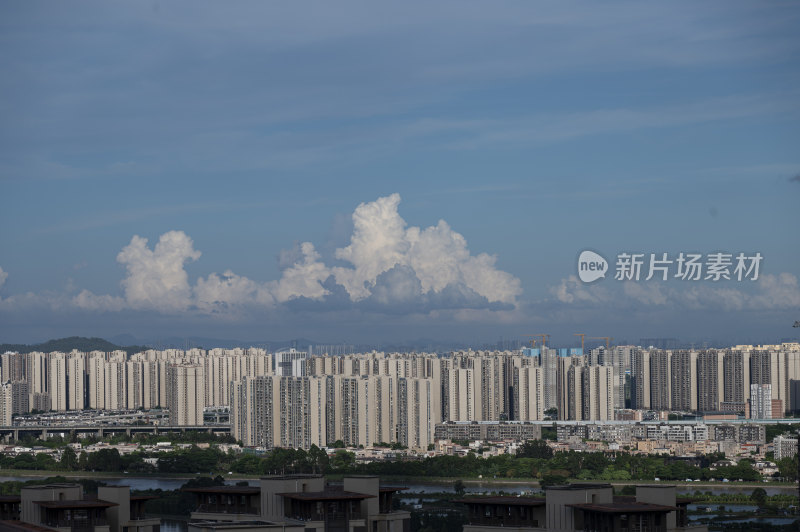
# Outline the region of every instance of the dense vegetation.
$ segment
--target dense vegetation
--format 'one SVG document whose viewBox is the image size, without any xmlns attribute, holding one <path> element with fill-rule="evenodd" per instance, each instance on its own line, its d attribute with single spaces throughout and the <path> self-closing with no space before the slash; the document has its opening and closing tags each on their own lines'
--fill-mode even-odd
<svg viewBox="0 0 800 532">
<path fill-rule="evenodd" d="M 753 467 L 753 460 L 741 459 L 736 466 L 723 466 L 713 470 L 709 466 L 725 457 L 719 453 L 701 457 L 697 460 L 686 460 L 669 456 L 637 455 L 621 452 L 614 454 L 577 452 L 573 451 L 555 453 L 541 440 L 532 440 L 523 445 L 517 455 L 482 456 L 471 451 L 467 456 L 440 456 L 421 459 L 409 458 L 358 464 L 352 452 L 340 447 L 330 456 L 324 450 L 312 445 L 310 450 L 277 448 L 265 454 L 223 452 L 215 446 L 201 448 L 195 445 L 188 448 L 166 452 L 146 452 L 141 450 L 123 455 L 115 448 L 88 453 L 65 448 L 59 461 L 44 453 L 0 457 L 0 467 L 7 469 L 25 469 L 55 471 L 85 471 L 147 473 L 157 474 L 170 473 L 213 474 L 229 472 L 251 475 L 294 473 L 369 474 L 384 476 L 447 478 L 527 478 L 535 480 L 546 486 L 565 482 L 569 479 L 615 481 L 650 481 L 656 478 L 669 481 L 702 480 L 760 481 L 762 477 Z M 778 461 L 779 475 L 789 481 L 797 479 L 797 456 Z M 217 437 L 202 433 L 188 433 L 182 438 L 193 442 L 231 442 L 230 436 Z M 163 436 L 137 435 L 133 441 L 151 444 L 169 437 Z M 112 444 L 132 439 L 123 434 L 112 438 Z M 47 440 L 42 443 L 52 446 L 65 445 L 63 441 Z M 158 458 L 157 466 L 146 463 L 145 458 Z"/>
<path fill-rule="evenodd" d="M 773 441 L 776 436 L 786 433 L 793 434 L 797 434 L 797 432 L 800 428 L 800 424 L 765 424 L 766 438 L 766 442 L 769 443 Z"/>
</svg>

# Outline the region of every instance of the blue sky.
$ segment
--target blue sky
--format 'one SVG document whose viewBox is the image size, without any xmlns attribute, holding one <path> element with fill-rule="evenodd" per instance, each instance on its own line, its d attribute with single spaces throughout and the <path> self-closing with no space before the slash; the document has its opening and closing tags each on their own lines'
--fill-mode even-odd
<svg viewBox="0 0 800 532">
<path fill-rule="evenodd" d="M 375 343 L 421 338 L 481 342 L 545 331 L 566 346 L 577 331 L 635 341 L 642 337 L 675 337 L 693 341 L 773 341 L 797 335 L 790 324 L 800 317 L 800 208 L 800 37 L 800 5 L 794 2 L 616 3 L 468 2 L 378 4 L 241 2 L 233 6 L 207 2 L 74 3 L 6 2 L 0 13 L 0 341 L 29 342 L 67 335 L 202 336 L 259 340 L 304 337 L 331 342 Z M 612 261 L 619 252 L 761 253 L 764 257 L 758 281 L 624 283 L 609 277 L 587 286 L 575 279 L 577 254 L 588 247 Z"/>
</svg>

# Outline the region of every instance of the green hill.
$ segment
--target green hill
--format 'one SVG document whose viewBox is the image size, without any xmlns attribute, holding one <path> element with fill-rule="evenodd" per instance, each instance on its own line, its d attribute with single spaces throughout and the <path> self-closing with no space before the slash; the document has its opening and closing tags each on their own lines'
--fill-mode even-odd
<svg viewBox="0 0 800 532">
<path fill-rule="evenodd" d="M 118 350 L 123 350 L 130 354 L 148 349 L 146 346 L 119 346 L 100 338 L 71 337 L 67 338 L 51 340 L 43 343 L 31 345 L 21 344 L 0 344 L 0 353 L 11 351 L 22 353 L 27 353 L 35 351 L 48 352 L 58 351 L 65 352 L 69 352 L 75 349 L 85 352 L 96 350 L 107 352 Z"/>
</svg>

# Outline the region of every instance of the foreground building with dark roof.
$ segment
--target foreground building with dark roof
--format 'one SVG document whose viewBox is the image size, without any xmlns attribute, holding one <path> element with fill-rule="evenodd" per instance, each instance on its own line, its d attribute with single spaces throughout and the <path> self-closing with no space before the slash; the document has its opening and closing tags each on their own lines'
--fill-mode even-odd
<svg viewBox="0 0 800 532">
<path fill-rule="evenodd" d="M 507 532 L 511 529 L 516 532 L 598 532 L 707 532 L 707 526 L 690 526 L 687 518 L 686 507 L 690 500 L 677 498 L 675 486 L 637 486 L 635 497 L 618 497 L 613 495 L 613 489 L 610 484 L 592 484 L 588 483 L 549 487 L 544 498 L 507 496 L 466 498 L 459 501 L 467 507 L 467 522 L 463 532 Z"/>
<path fill-rule="evenodd" d="M 161 522 L 159 518 L 148 518 L 144 512 L 144 502 L 153 497 L 139 496 L 131 496 L 129 486 L 99 487 L 97 498 L 88 498 L 84 496 L 82 488 L 79 484 L 65 483 L 44 485 L 23 487 L 16 506 L 17 512 L 14 517 L 13 501 L 6 501 L 9 505 L 0 521 L 0 530 L 46 531 L 51 530 L 70 532 L 78 531 L 113 532 L 159 532 Z"/>
<path fill-rule="evenodd" d="M 279 528 L 287 532 L 408 532 L 410 528 L 410 513 L 392 509 L 393 494 L 403 488 L 381 486 L 377 476 L 347 476 L 341 484 L 328 485 L 322 475 L 280 475 L 261 478 L 259 486 L 218 486 L 184 489 L 196 495 L 196 510 L 192 512 L 189 526 L 191 531 L 234 530 L 273 530 Z"/>
</svg>

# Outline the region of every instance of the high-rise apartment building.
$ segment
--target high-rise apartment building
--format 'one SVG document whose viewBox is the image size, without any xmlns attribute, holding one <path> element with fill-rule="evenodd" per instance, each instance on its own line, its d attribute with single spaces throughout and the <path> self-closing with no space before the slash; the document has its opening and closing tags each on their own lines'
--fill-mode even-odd
<svg viewBox="0 0 800 532">
<path fill-rule="evenodd" d="M 296 350 L 292 348 L 285 351 L 280 351 L 275 354 L 275 374 L 282 376 L 293 376 L 297 377 L 306 375 L 306 367 L 305 362 L 308 357 L 306 352 Z"/>
<path fill-rule="evenodd" d="M 715 350 L 700 351 L 697 355 L 696 369 L 697 379 L 697 410 L 704 412 L 718 411 L 720 407 L 720 398 L 724 383 L 721 381 L 724 374 L 724 358 L 722 353 L 719 353 Z"/>
<path fill-rule="evenodd" d="M 631 408 L 636 409 L 650 409 L 651 401 L 650 351 L 642 349 L 636 349 L 631 356 Z"/>
<path fill-rule="evenodd" d="M 671 385 L 672 381 L 671 372 L 671 352 L 662 350 L 650 351 L 649 357 L 650 361 L 650 408 L 657 411 L 669 410 L 671 407 Z"/>
<path fill-rule="evenodd" d="M 204 371 L 202 365 L 192 364 L 180 364 L 168 366 L 167 371 L 169 419 L 172 426 L 194 426 L 203 424 L 203 412 L 205 405 Z"/>
<path fill-rule="evenodd" d="M 68 410 L 67 401 L 68 403 L 67 392 L 67 356 L 65 353 L 55 352 L 50 354 L 48 365 L 48 379 L 51 404 L 48 410 L 59 411 L 64 411 Z"/>
<path fill-rule="evenodd" d="M 672 353 L 670 360 L 671 389 L 670 400 L 670 407 L 673 410 L 688 411 L 693 411 L 697 409 L 697 380 L 696 376 L 697 352 L 693 351 L 680 350 Z"/>
<path fill-rule="evenodd" d="M 67 393 L 67 406 L 69 410 L 82 410 L 86 407 L 85 398 L 85 353 L 74 351 L 67 355 L 66 363 Z"/>
<path fill-rule="evenodd" d="M 14 412 L 13 403 L 14 396 L 12 384 L 8 383 L 0 385 L 0 426 L 12 426 L 12 417 Z"/>
<path fill-rule="evenodd" d="M 772 384 L 751 384 L 750 389 L 750 419 L 772 419 Z"/>
</svg>

